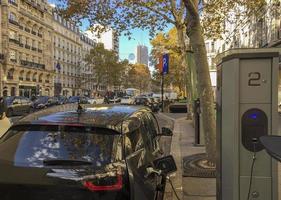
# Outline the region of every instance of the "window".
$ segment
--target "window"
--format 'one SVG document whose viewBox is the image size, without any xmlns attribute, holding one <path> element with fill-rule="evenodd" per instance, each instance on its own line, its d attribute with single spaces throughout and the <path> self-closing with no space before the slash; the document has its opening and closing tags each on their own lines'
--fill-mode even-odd
<svg viewBox="0 0 281 200">
<path fill-rule="evenodd" d="M 1 138 L 1 149 L 6 150 L 13 148 L 14 155 L 5 154 L 4 159 L 11 162 L 14 166 L 25 167 L 44 167 L 43 160 L 52 159 L 62 159 L 66 160 L 71 159 L 77 159 L 92 162 L 94 167 L 103 167 L 112 162 L 117 162 L 115 161 L 121 158 L 117 152 L 120 152 L 120 136 L 109 130 L 104 129 L 84 127 L 56 126 L 39 126 L 35 125 L 31 126 L 20 126 L 12 128 L 5 136 Z M 16 135 L 19 137 L 11 137 Z M 8 142 L 3 143 L 3 140 Z M 11 148 L 11 143 L 14 144 Z"/>
<path fill-rule="evenodd" d="M 10 50 L 10 55 L 9 53 L 10 57 L 10 60 L 16 60 L 16 51 L 12 50 Z"/>
<path fill-rule="evenodd" d="M 15 31 L 11 31 L 10 29 L 9 34 L 9 38 L 11 39 L 15 39 L 13 40 L 17 39 L 16 36 L 17 36 Z"/>
<path fill-rule="evenodd" d="M 11 12 L 9 14 L 9 20 L 16 21 L 17 21 L 17 18 L 15 14 Z"/>
<path fill-rule="evenodd" d="M 140 133 L 140 129 L 135 130 L 126 134 L 125 143 L 126 151 L 126 155 L 128 155 L 137 151 L 143 148 L 144 148 L 144 144 L 141 132 Z"/>
<path fill-rule="evenodd" d="M 146 145 L 151 149 L 149 150 L 155 151 L 158 147 L 158 143 L 156 139 L 156 138 L 158 134 L 158 127 L 157 122 L 153 116 L 149 113 L 145 113 L 147 114 L 144 114 L 142 119 L 143 125 L 145 129 L 144 133 L 146 134 L 147 138 Z"/>
</svg>

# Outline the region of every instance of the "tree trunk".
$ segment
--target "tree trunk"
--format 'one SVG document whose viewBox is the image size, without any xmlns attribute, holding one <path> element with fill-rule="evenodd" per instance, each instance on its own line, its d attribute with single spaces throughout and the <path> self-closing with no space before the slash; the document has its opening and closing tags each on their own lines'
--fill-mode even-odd
<svg viewBox="0 0 281 200">
<path fill-rule="evenodd" d="M 191 15 L 188 19 L 187 24 L 187 34 L 190 39 L 191 46 L 194 52 L 194 58 L 195 60 L 198 84 L 199 95 L 201 102 L 201 107 L 203 122 L 203 126 L 205 134 L 205 138 L 206 150 L 208 158 L 215 166 L 216 156 L 216 125 L 215 121 L 214 98 L 214 94 L 212 89 L 210 76 L 208 64 L 207 59 L 207 54 L 201 25 L 198 13 L 194 14 L 195 13 L 190 11 Z M 186 0 L 186 7 L 191 5 L 187 5 Z"/>
<path fill-rule="evenodd" d="M 182 69 L 184 69 L 185 73 L 185 78 L 186 82 L 185 83 L 187 86 L 186 91 L 188 103 L 187 104 L 188 108 L 187 115 L 187 119 L 192 119 L 192 113 L 193 91 L 192 92 L 193 86 L 192 88 L 191 73 L 190 66 L 188 66 L 187 61 L 187 51 L 185 43 L 185 26 L 183 25 L 179 25 L 175 27 L 177 28 L 178 41 L 178 45 L 180 46 L 181 52 L 181 61 Z"/>
</svg>

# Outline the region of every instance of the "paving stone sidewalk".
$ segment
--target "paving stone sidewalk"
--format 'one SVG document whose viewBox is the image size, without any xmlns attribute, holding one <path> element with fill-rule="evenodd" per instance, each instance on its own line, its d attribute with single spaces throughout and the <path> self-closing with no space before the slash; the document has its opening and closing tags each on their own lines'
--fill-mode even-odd
<svg viewBox="0 0 281 200">
<path fill-rule="evenodd" d="M 171 178 L 174 186 L 181 200 L 216 200 L 216 182 L 215 178 L 202 178 L 182 177 L 183 166 L 182 161 L 183 157 L 200 153 L 204 153 L 205 150 L 204 147 L 194 147 L 193 142 L 194 144 L 194 129 L 191 121 L 185 119 L 187 118 L 184 117 L 174 120 L 174 131 L 173 129 L 174 134 L 172 140 L 171 149 L 171 153 L 174 157 L 177 164 L 178 170 Z M 177 200 L 176 196 L 173 193 L 171 188 L 169 184 L 167 184 L 165 198 L 165 200 Z"/>
</svg>

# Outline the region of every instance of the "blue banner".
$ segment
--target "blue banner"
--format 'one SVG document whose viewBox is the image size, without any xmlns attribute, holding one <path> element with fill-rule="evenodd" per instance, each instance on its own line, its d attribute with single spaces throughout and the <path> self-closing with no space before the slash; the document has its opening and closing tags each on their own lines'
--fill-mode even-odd
<svg viewBox="0 0 281 200">
<path fill-rule="evenodd" d="M 169 70 L 169 54 L 164 54 L 163 57 L 163 74 L 168 74 Z"/>
</svg>

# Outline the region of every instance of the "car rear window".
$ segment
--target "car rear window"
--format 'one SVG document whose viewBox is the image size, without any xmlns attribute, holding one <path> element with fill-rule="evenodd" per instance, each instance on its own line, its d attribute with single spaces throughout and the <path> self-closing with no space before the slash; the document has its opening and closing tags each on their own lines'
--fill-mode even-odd
<svg viewBox="0 0 281 200">
<path fill-rule="evenodd" d="M 119 159 L 122 159 L 121 141 L 121 136 L 112 130 L 92 127 L 59 126 L 42 126 L 34 125 L 29 127 L 15 127 L 8 131 L 0 141 L 0 160 L 3 160 L 12 162 L 14 166 L 25 167 L 44 167 L 43 160 L 54 159 L 79 160 L 92 162 L 94 166 L 98 168 L 106 165 Z"/>
</svg>

